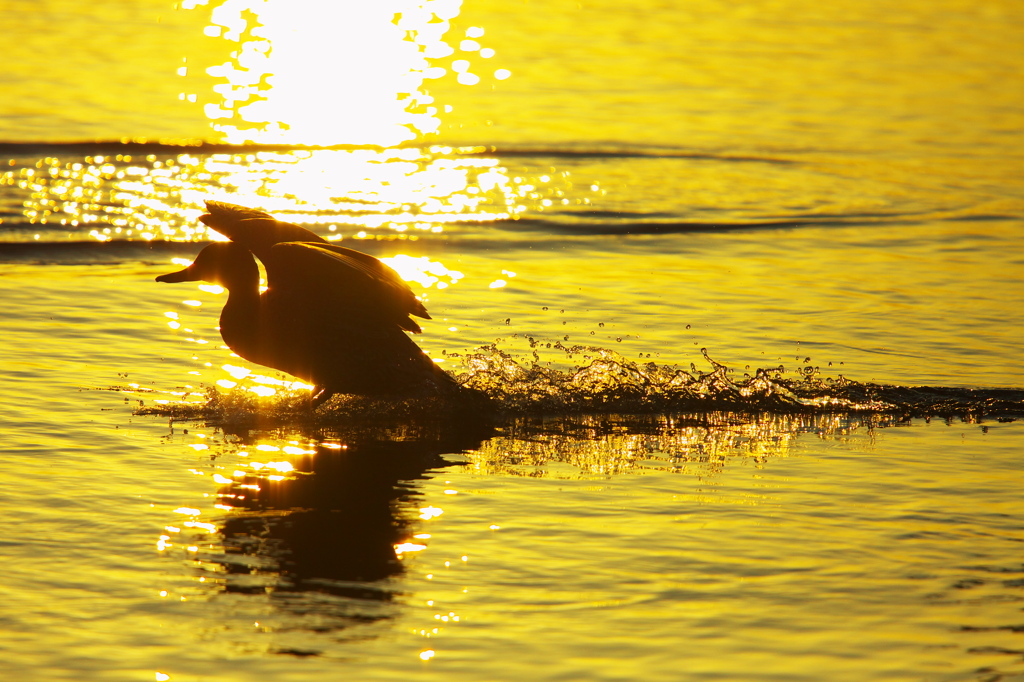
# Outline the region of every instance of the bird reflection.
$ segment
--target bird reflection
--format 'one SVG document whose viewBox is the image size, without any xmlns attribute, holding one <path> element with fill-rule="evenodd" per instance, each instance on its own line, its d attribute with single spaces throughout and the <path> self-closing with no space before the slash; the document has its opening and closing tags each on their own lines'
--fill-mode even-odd
<svg viewBox="0 0 1024 682">
<path fill-rule="evenodd" d="M 255 475 L 238 478 L 218 492 L 220 499 L 234 509 L 221 527 L 225 553 L 215 560 L 226 572 L 225 592 L 269 594 L 275 599 L 294 602 L 302 593 L 316 593 L 351 599 L 387 602 L 393 595 L 385 579 L 401 573 L 405 569 L 394 548 L 412 538 L 418 517 L 416 482 L 433 469 L 452 465 L 440 455 L 480 447 L 480 437 L 460 433 L 452 435 L 406 441 L 386 440 L 354 441 L 344 447 L 315 446 L 315 454 L 294 463 L 298 475 L 277 482 Z M 359 605 L 348 601 L 335 605 L 349 613 Z M 375 619 L 373 608 L 362 612 L 359 620 Z"/>
<path fill-rule="evenodd" d="M 223 285 L 230 294 L 219 319 L 222 337 L 229 348 L 244 359 L 286 372 L 315 385 L 314 407 L 337 393 L 408 398 L 470 396 L 405 334 L 422 330 L 413 317 L 431 319 L 424 306 L 397 273 L 373 256 L 329 243 L 304 227 L 277 220 L 257 210 L 210 200 L 201 221 L 232 241 L 207 245 L 188 268 L 156 277 L 159 282 L 205 281 Z M 253 256 L 262 261 L 267 273 L 267 291 L 259 292 L 259 270 Z"/>
</svg>

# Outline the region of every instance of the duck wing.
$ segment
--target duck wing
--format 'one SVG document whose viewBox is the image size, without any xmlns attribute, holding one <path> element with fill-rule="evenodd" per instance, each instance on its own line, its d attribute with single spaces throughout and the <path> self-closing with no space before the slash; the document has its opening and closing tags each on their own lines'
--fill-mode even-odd
<svg viewBox="0 0 1024 682">
<path fill-rule="evenodd" d="M 320 308 L 320 300 L 313 306 L 301 307 L 292 296 L 275 296 L 272 288 L 268 293 L 264 311 L 269 324 L 260 338 L 265 350 L 261 357 L 252 359 L 305 379 L 330 394 L 339 393 L 380 396 L 411 397 L 450 394 L 459 390 L 457 382 L 428 357 L 400 327 L 393 323 L 347 315 L 332 315 Z"/>
<path fill-rule="evenodd" d="M 283 242 L 302 242 L 327 243 L 325 239 L 313 232 L 301 226 L 277 220 L 265 212 L 255 209 L 217 201 L 206 201 L 208 213 L 200 216 L 200 221 L 232 241 L 244 246 L 264 262 L 271 248 L 276 244 Z"/>
<path fill-rule="evenodd" d="M 425 307 L 398 273 L 373 256 L 354 250 L 327 243 L 289 242 L 273 245 L 265 261 L 269 289 L 278 296 L 293 298 L 296 305 L 314 306 L 325 314 L 339 315 L 364 324 L 393 324 L 404 330 L 416 333 L 423 331 L 411 316 L 431 319 Z"/>
</svg>

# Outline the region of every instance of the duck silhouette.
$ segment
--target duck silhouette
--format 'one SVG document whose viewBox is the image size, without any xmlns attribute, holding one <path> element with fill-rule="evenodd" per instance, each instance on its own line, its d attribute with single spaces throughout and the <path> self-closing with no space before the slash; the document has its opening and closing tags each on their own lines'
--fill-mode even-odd
<svg viewBox="0 0 1024 682">
<path fill-rule="evenodd" d="M 396 272 L 369 254 L 331 244 L 303 227 L 280 221 L 256 209 L 210 201 L 200 220 L 232 241 L 209 243 L 186 269 L 156 277 L 158 282 L 206 281 L 224 286 L 229 294 L 220 317 L 220 331 L 226 345 L 241 358 L 291 374 L 315 386 L 312 403 L 315 407 L 337 393 L 400 398 L 459 396 L 462 387 L 438 366 L 405 333 L 422 331 L 413 317 L 431 319 L 423 305 Z M 267 290 L 260 292 L 260 274 L 254 255 L 263 263 L 267 276 Z"/>
</svg>

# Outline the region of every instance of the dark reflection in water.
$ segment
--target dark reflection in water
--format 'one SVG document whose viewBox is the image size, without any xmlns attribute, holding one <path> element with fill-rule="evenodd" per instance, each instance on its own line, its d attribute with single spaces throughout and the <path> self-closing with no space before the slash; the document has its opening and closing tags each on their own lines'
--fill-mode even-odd
<svg viewBox="0 0 1024 682">
<path fill-rule="evenodd" d="M 415 543 L 421 505 L 416 481 L 427 478 L 430 471 L 453 465 L 454 460 L 441 455 L 479 448 L 483 436 L 474 432 L 410 429 L 377 432 L 378 439 L 344 433 L 318 433 L 314 443 L 297 455 L 272 454 L 270 459 L 286 459 L 286 467 L 263 466 L 235 471 L 232 480 L 216 493 L 221 504 L 232 509 L 219 525 L 222 551 L 201 557 L 207 573 L 220 573 L 220 593 L 237 595 L 267 595 L 284 620 L 276 629 L 326 632 L 393 617 L 400 605 L 394 602 L 401 589 L 393 578 L 403 573 L 402 545 Z M 272 439 L 264 432 L 243 435 L 239 445 L 261 460 L 259 445 Z M 313 655 L 319 652 L 288 646 L 277 653 Z"/>
<path fill-rule="evenodd" d="M 431 509 L 423 481 L 463 460 L 479 475 L 512 478 L 601 479 L 630 474 L 681 475 L 681 481 L 668 487 L 700 508 L 702 497 L 715 498 L 716 481 L 730 481 L 728 499 L 735 504 L 761 504 L 767 491 L 760 484 L 738 485 L 726 473 L 732 465 L 761 469 L 800 450 L 794 447 L 799 438 L 843 442 L 862 430 L 872 442 L 875 429 L 908 426 L 912 423 L 901 415 L 881 413 L 782 414 L 721 411 L 656 414 L 557 414 L 511 417 L 482 426 L 472 420 L 433 420 L 364 414 L 347 426 L 263 429 L 231 433 L 226 424 L 253 424 L 255 417 L 242 404 L 241 418 L 225 420 L 223 449 L 218 452 L 215 437 L 205 436 L 212 453 L 208 470 L 220 484 L 212 523 L 195 523 L 211 533 L 203 539 L 186 535 L 180 539 L 206 548 L 189 557 L 218 620 L 233 620 L 237 645 L 244 648 L 258 641 L 263 651 L 296 656 L 331 656 L 337 641 L 378 637 L 377 623 L 386 629 L 415 605 L 416 579 L 404 575 L 417 551 L 441 540 L 424 534 Z M 535 510 L 516 507 L 512 515 L 527 524 L 538 523 Z M 561 514 L 575 511 L 573 498 L 563 498 L 564 509 L 542 523 L 558 522 Z M 431 561 L 431 551 L 414 560 L 421 567 Z M 253 624 L 269 637 L 252 639 Z M 973 423 L 977 419 L 969 412 L 960 418 Z M 193 509 L 195 521 L 208 512 Z"/>
</svg>

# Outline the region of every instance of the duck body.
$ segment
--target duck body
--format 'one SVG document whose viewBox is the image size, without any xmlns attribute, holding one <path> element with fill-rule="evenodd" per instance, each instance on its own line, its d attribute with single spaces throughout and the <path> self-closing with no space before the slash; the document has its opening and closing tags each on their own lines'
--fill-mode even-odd
<svg viewBox="0 0 1024 682">
<path fill-rule="evenodd" d="M 219 320 L 225 344 L 241 358 L 286 372 L 316 386 L 314 401 L 318 404 L 336 393 L 398 397 L 456 396 L 462 390 L 457 381 L 438 367 L 405 333 L 421 331 L 412 316 L 430 319 L 424 307 L 397 273 L 372 256 L 331 244 L 300 226 L 283 223 L 259 211 L 209 201 L 210 213 L 200 220 L 233 240 L 206 245 L 189 268 L 157 277 L 160 282 L 206 281 L 222 285 L 229 293 Z M 268 288 L 260 293 L 258 267 L 253 255 L 258 256 L 266 268 Z"/>
</svg>

